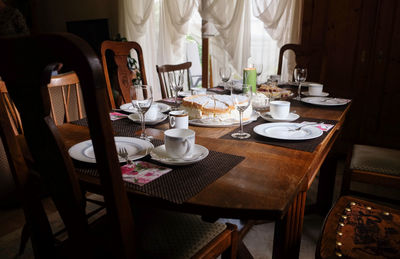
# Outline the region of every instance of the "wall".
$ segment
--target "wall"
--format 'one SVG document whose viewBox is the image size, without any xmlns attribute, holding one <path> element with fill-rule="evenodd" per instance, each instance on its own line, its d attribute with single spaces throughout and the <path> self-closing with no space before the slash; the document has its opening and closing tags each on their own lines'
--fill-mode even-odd
<svg viewBox="0 0 400 259">
<path fill-rule="evenodd" d="M 66 21 L 74 21 L 96 19 L 105 18 L 109 19 L 110 36 L 113 37 L 118 32 L 117 23 L 118 22 L 117 13 L 118 1 L 112 0 L 56 0 L 32 0 L 31 3 L 34 20 L 34 26 L 33 30 L 36 32 L 66 32 Z"/>
<path fill-rule="evenodd" d="M 336 97 L 345 97 L 353 99 L 353 103 L 347 118 L 342 138 L 342 144 L 358 143 L 369 144 L 400 148 L 400 122 L 392 117 L 400 111 L 398 103 L 400 96 L 400 89 L 395 71 L 400 71 L 400 53 L 399 49 L 400 21 L 400 1 L 394 0 L 304 0 L 305 7 L 304 12 L 302 40 L 302 44 L 309 46 L 323 45 L 324 51 L 320 58 L 324 66 L 324 75 L 320 77 L 325 89 Z"/>
</svg>

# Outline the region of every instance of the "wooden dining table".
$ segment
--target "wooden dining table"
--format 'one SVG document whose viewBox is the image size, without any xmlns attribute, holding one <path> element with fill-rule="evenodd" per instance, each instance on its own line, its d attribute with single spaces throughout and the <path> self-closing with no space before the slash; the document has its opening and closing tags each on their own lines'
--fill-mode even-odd
<svg viewBox="0 0 400 259">
<path fill-rule="evenodd" d="M 298 258 L 299 254 L 307 190 L 309 189 L 338 136 L 342 128 L 350 105 L 343 109 L 332 109 L 309 105 L 295 107 L 296 113 L 303 117 L 338 121 L 312 153 L 263 143 L 231 139 L 221 139 L 220 137 L 232 131 L 233 127 L 221 128 L 198 127 L 190 126 L 196 133 L 196 143 L 201 145 L 211 150 L 244 157 L 243 161 L 191 198 L 180 204 L 175 203 L 140 192 L 127 189 L 130 198 L 135 202 L 168 209 L 198 214 L 211 218 L 231 218 L 275 221 L 273 252 L 272 258 Z M 79 142 L 89 138 L 89 132 L 86 127 L 69 124 L 65 124 L 59 127 L 67 148 Z M 90 191 L 101 192 L 101 186 L 98 178 L 86 175 L 80 175 L 80 181 Z M 159 139 L 163 139 L 163 131 L 168 128 L 168 122 L 145 130 L 147 134 Z"/>
</svg>

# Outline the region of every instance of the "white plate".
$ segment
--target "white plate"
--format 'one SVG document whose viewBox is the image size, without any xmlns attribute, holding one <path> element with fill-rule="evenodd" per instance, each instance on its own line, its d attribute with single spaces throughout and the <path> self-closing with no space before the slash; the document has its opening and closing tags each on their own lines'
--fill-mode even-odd
<svg viewBox="0 0 400 259">
<path fill-rule="evenodd" d="M 272 122 L 280 122 L 289 121 L 293 121 L 297 120 L 300 116 L 298 114 L 294 113 L 289 113 L 288 117 L 284 119 L 276 119 L 271 116 L 270 112 L 266 112 L 266 113 L 261 114 L 261 117 L 265 120 Z"/>
<path fill-rule="evenodd" d="M 162 113 L 158 113 L 158 117 L 154 120 L 149 120 L 146 116 L 145 119 L 145 124 L 148 125 L 155 125 L 165 120 L 168 116 L 168 115 Z M 128 116 L 129 119 L 136 123 L 141 123 L 141 121 L 139 115 L 140 114 L 133 113 Z"/>
<path fill-rule="evenodd" d="M 306 98 L 301 98 L 301 101 L 307 103 L 316 105 L 327 106 L 337 106 L 344 105 L 350 102 L 352 100 L 339 98 L 320 97 L 304 97 Z"/>
<path fill-rule="evenodd" d="M 329 96 L 329 93 L 325 92 L 323 92 L 319 95 L 312 95 L 307 91 L 303 92 L 300 93 L 306 96 L 312 96 L 325 97 Z"/>
<path fill-rule="evenodd" d="M 200 161 L 207 157 L 209 153 L 209 150 L 203 146 L 196 144 L 195 143 L 192 156 L 188 158 L 182 159 L 171 158 L 167 152 L 166 153 L 165 145 L 162 145 L 155 148 L 150 152 L 151 158 L 156 161 L 169 165 L 187 165 L 195 163 Z"/>
<path fill-rule="evenodd" d="M 239 121 L 233 120 L 227 120 L 221 121 L 214 118 L 206 118 L 204 119 L 197 119 L 189 120 L 189 124 L 193 126 L 209 127 L 213 128 L 224 127 L 228 127 L 239 126 Z M 246 125 L 256 120 L 257 120 L 258 116 L 255 112 L 253 112 L 250 119 L 245 121 L 243 121 L 243 125 Z"/>
<path fill-rule="evenodd" d="M 150 151 L 155 147 L 149 142 L 141 139 L 128 137 L 115 137 L 115 142 L 117 150 L 123 147 L 127 149 L 129 159 L 134 160 L 139 159 L 145 156 L 150 153 Z M 74 159 L 80 161 L 91 163 L 96 163 L 96 159 L 94 153 L 93 145 L 91 140 L 87 140 L 74 145 L 68 151 L 69 155 Z M 119 156 L 119 162 L 127 162 L 120 157 Z"/>
<path fill-rule="evenodd" d="M 137 111 L 137 109 L 132 106 L 132 103 L 127 103 L 120 106 L 121 111 L 122 110 L 129 113 L 136 113 Z M 163 113 L 168 111 L 172 108 L 168 105 L 163 103 L 153 103 L 152 106 L 156 105 L 158 107 L 159 111 L 159 112 Z"/>
<path fill-rule="evenodd" d="M 322 135 L 323 131 L 320 129 L 312 125 L 306 126 L 297 131 L 288 131 L 291 129 L 295 129 L 300 126 L 303 126 L 299 123 L 287 123 L 277 122 L 275 123 L 269 123 L 261 124 L 257 126 L 253 129 L 255 133 L 259 134 L 259 135 L 271 138 L 285 140 L 304 140 L 316 138 Z"/>
</svg>

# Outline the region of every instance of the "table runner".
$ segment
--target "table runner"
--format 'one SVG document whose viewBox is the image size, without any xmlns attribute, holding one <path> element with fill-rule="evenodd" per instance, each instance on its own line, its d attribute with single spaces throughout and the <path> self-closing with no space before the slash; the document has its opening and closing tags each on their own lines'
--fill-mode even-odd
<svg viewBox="0 0 400 259">
<path fill-rule="evenodd" d="M 229 133 L 222 136 L 221 139 L 230 139 L 238 141 L 245 141 L 256 142 L 273 145 L 294 149 L 309 152 L 313 152 L 316 148 L 324 139 L 329 131 L 324 132 L 320 137 L 314 139 L 306 140 L 299 140 L 295 141 L 287 140 L 281 140 L 260 136 L 253 131 L 253 128 L 258 125 L 268 122 L 260 117 L 255 121 L 247 125 L 243 126 L 243 130 L 251 135 L 250 139 L 241 140 L 237 140 L 231 137 L 231 134 L 239 131 L 239 127 Z M 299 123 L 304 121 L 317 122 L 322 122 L 334 125 L 338 122 L 334 120 L 328 120 L 309 118 L 300 118 L 293 122 Z"/>
<path fill-rule="evenodd" d="M 176 203 L 182 203 L 194 196 L 233 168 L 242 161 L 245 157 L 209 150 L 209 155 L 203 160 L 191 165 L 183 166 L 177 166 L 165 165 L 152 160 L 148 156 L 140 160 L 172 168 L 172 171 L 143 186 L 139 186 L 128 182 L 124 182 L 128 190 L 138 191 L 160 198 Z M 134 137 L 134 134 L 141 126 L 134 125 L 127 119 L 122 119 L 112 122 L 115 133 L 120 136 Z M 97 170 L 90 164 L 74 161 L 78 173 L 94 176 L 98 176 Z M 72 123 L 86 127 L 87 124 L 86 118 Z M 164 141 L 154 138 L 151 142 L 156 146 L 162 145 Z"/>
</svg>

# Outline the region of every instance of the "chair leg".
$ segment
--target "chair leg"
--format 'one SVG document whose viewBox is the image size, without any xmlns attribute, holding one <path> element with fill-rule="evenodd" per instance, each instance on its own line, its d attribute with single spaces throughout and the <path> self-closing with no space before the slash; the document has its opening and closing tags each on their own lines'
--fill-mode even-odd
<svg viewBox="0 0 400 259">
<path fill-rule="evenodd" d="M 229 248 L 222 253 L 221 258 L 224 259 L 233 259 L 237 258 L 237 254 L 239 237 L 236 227 L 234 227 L 234 229 L 231 234 L 231 244 Z M 228 226 L 229 228 L 229 225 Z"/>
<path fill-rule="evenodd" d="M 349 169 L 345 169 L 343 175 L 343 177 L 341 187 L 341 191 L 340 196 L 348 195 L 350 191 L 351 177 L 351 171 Z"/>
<path fill-rule="evenodd" d="M 21 237 L 19 251 L 18 255 L 22 255 L 23 254 L 27 243 L 30 237 L 30 231 L 28 225 L 25 223 L 24 225 L 21 233 Z"/>
</svg>

